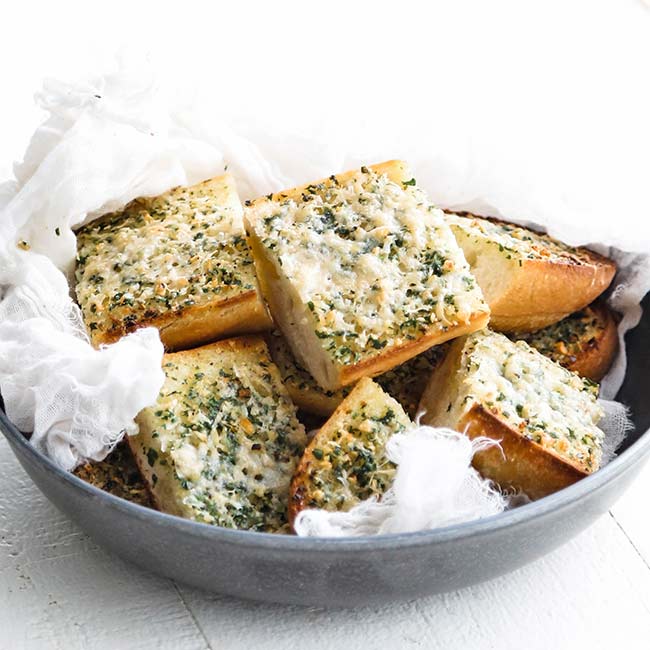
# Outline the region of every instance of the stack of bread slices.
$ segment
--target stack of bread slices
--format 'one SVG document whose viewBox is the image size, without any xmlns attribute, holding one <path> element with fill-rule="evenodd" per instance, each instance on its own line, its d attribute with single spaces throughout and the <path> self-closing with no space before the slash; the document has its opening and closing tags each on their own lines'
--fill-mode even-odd
<svg viewBox="0 0 650 650">
<path fill-rule="evenodd" d="M 493 219 L 444 212 L 431 205 L 404 162 L 392 161 L 355 170 L 241 204 L 230 175 L 134 202 L 81 228 L 77 234 L 76 295 L 93 343 L 101 346 L 144 326 L 156 326 L 167 349 L 162 366 L 167 378 L 156 403 L 138 415 L 140 433 L 127 441 L 153 505 L 163 511 L 218 526 L 286 533 L 300 509 L 347 510 L 364 498 L 382 496 L 391 484 L 395 470 L 384 447 L 392 434 L 412 429 L 415 421 L 499 440 L 502 444 L 475 454 L 475 468 L 502 488 L 520 490 L 534 500 L 566 486 L 600 468 L 603 438 L 597 383 L 606 372 L 616 352 L 616 318 L 598 298 L 609 287 L 616 270 L 613 262 L 588 250 L 573 248 L 531 230 Z M 101 473 L 84 466 L 84 478 L 101 484 Z M 310 439 L 304 424 L 320 429 Z"/>
</svg>

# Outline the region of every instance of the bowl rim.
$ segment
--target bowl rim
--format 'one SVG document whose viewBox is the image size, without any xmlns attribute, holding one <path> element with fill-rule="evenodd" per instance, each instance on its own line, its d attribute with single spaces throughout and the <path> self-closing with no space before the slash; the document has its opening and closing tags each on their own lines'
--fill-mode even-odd
<svg viewBox="0 0 650 650">
<path fill-rule="evenodd" d="M 34 461 L 42 466 L 51 477 L 102 501 L 105 506 L 138 520 L 173 528 L 180 532 L 223 543 L 289 553 L 318 551 L 324 553 L 337 553 L 349 551 L 381 551 L 443 543 L 505 529 L 565 508 L 603 487 L 641 461 L 650 453 L 650 429 L 641 434 L 638 439 L 601 469 L 570 486 L 543 498 L 502 513 L 480 519 L 429 530 L 371 536 L 347 537 L 305 537 L 225 528 L 185 519 L 134 503 L 101 490 L 73 474 L 62 469 L 30 443 L 9 419 L 4 410 L 0 407 L 0 428 L 12 447 L 16 445 Z"/>
</svg>

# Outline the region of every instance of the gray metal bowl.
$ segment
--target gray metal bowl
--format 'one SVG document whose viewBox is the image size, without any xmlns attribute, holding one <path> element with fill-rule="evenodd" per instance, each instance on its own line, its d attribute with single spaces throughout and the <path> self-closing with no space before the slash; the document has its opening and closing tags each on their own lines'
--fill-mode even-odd
<svg viewBox="0 0 650 650">
<path fill-rule="evenodd" d="M 650 453 L 650 403 L 646 388 L 650 372 L 650 315 L 646 311 L 641 325 L 628 335 L 629 368 L 619 399 L 631 407 L 635 427 L 626 440 L 619 456 L 604 468 L 576 484 L 546 498 L 505 513 L 478 521 L 431 531 L 376 537 L 340 539 L 307 539 L 218 528 L 163 514 L 114 497 L 57 468 L 53 463 L 36 451 L 0 410 L 0 426 L 19 461 L 42 492 L 101 545 L 120 556 L 154 572 L 206 590 L 256 600 L 319 606 L 358 606 L 412 598 L 461 588 L 509 572 L 535 559 L 569 540 L 609 509 L 637 475 Z"/>
</svg>

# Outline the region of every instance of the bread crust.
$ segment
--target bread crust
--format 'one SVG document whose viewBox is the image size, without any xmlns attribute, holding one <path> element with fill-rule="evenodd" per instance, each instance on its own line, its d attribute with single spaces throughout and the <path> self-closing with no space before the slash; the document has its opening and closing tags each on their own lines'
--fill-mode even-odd
<svg viewBox="0 0 650 650">
<path fill-rule="evenodd" d="M 585 472 L 569 461 L 560 457 L 512 429 L 486 410 L 483 406 L 475 404 L 459 423 L 458 429 L 472 439 L 482 435 L 500 442 L 500 447 L 492 447 L 475 453 L 472 463 L 476 470 L 483 476 L 494 481 L 503 489 L 521 491 L 533 500 L 541 498 L 568 486 L 587 476 Z"/>
<path fill-rule="evenodd" d="M 605 291 L 610 284 L 616 272 L 616 266 L 614 262 L 585 249 L 581 249 L 586 258 L 584 264 L 568 264 L 562 261 L 526 260 L 521 266 L 517 265 L 514 276 L 507 291 L 496 301 L 490 305 L 492 313 L 489 326 L 498 331 L 534 331 L 557 322 L 574 312 L 586 307 Z"/>
<path fill-rule="evenodd" d="M 141 320 L 130 329 L 122 328 L 105 331 L 94 331 L 92 339 L 94 345 L 111 344 L 130 332 L 145 327 L 156 327 L 159 331 L 161 340 L 166 350 L 173 352 L 200 346 L 228 336 L 260 333 L 269 330 L 272 326 L 272 321 L 257 291 L 252 290 L 243 294 L 219 302 L 215 301 L 207 304 L 186 308 L 181 314 L 171 313 L 163 314 L 156 318 Z"/>
<path fill-rule="evenodd" d="M 455 378 L 456 373 L 462 372 L 461 361 L 465 341 L 460 339 L 452 344 L 444 360 L 433 372 L 420 403 L 420 410 L 424 411 L 423 422 L 435 426 L 448 426 L 473 438 L 485 436 L 500 442 L 500 448 L 494 447 L 475 453 L 473 465 L 483 476 L 496 482 L 503 488 L 522 492 L 532 499 L 538 499 L 574 483 L 588 474 L 587 470 L 580 466 L 579 461 L 559 455 L 555 450 L 547 448 L 522 434 L 519 430 L 511 426 L 474 398 L 461 411 L 447 415 L 454 405 L 459 404 L 459 382 Z"/>
<path fill-rule="evenodd" d="M 617 326 L 613 312 L 603 303 L 593 305 L 593 310 L 602 323 L 604 328 L 599 336 L 591 342 L 587 342 L 574 362 L 566 367 L 582 376 L 599 382 L 609 370 L 618 351 L 619 345 Z"/>
<path fill-rule="evenodd" d="M 389 345 L 380 353 L 373 357 L 351 365 L 345 365 L 333 362 L 332 367 L 336 373 L 336 377 L 330 377 L 330 384 L 316 378 L 322 387 L 329 390 L 334 390 L 354 383 L 363 377 L 375 377 L 387 371 L 434 346 L 486 327 L 490 319 L 490 311 L 486 304 L 484 309 L 471 314 L 467 321 L 451 327 L 440 325 L 433 325 L 419 338 L 394 345 Z M 279 276 L 272 260 L 268 258 L 264 249 L 251 234 L 253 225 L 258 215 L 248 210 L 244 216 L 249 239 L 249 244 L 253 252 L 256 262 L 260 266 L 259 281 L 262 292 L 277 324 L 282 330 L 282 319 L 279 314 L 280 309 L 276 300 L 270 282 L 272 278 L 278 280 Z M 328 186 L 344 182 L 358 174 L 357 170 L 350 171 L 250 201 L 245 204 L 249 207 L 268 200 L 279 201 L 287 199 L 299 199 L 309 186 L 322 183 Z M 378 174 L 385 174 L 392 182 L 401 183 L 411 180 L 412 176 L 407 164 L 400 160 L 391 160 L 382 163 L 366 166 Z M 291 337 L 287 336 L 288 342 L 292 344 Z M 294 355 L 300 356 L 294 347 Z"/>
<path fill-rule="evenodd" d="M 544 328 L 589 305 L 609 287 L 616 272 L 615 262 L 586 248 L 580 247 L 574 248 L 566 247 L 559 256 L 552 247 L 561 243 L 531 229 L 498 219 L 477 216 L 467 213 L 457 213 L 461 217 L 526 231 L 541 238 L 536 249 L 543 252 L 542 259 L 526 257 L 522 259 L 501 248 L 497 251 L 496 247 L 481 249 L 481 243 L 471 242 L 472 236 L 466 233 L 460 234 L 454 228 L 458 241 L 481 285 L 481 278 L 475 268 L 478 257 L 490 258 L 481 265 L 486 269 L 499 268 L 498 274 L 509 276 L 507 283 L 498 296 L 482 287 L 491 310 L 490 328 L 503 332 L 530 332 Z"/>
</svg>

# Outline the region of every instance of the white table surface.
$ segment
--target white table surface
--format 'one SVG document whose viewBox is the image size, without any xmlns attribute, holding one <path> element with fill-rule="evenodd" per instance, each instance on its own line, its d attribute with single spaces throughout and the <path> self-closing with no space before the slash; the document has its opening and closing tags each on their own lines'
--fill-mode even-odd
<svg viewBox="0 0 650 650">
<path fill-rule="evenodd" d="M 204 593 L 143 572 L 104 551 L 55 509 L 32 484 L 2 438 L 0 442 L 0 650 L 33 649 L 118 649 L 169 648 L 175 650 L 273 648 L 399 648 L 531 650 L 622 649 L 639 650 L 650 648 L 650 519 L 646 502 L 650 489 L 650 465 L 613 509 L 575 539 L 549 555 L 509 575 L 460 591 L 392 606 L 344 611 L 256 604 Z"/>
</svg>

